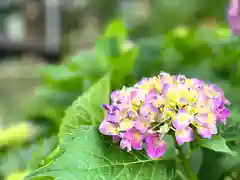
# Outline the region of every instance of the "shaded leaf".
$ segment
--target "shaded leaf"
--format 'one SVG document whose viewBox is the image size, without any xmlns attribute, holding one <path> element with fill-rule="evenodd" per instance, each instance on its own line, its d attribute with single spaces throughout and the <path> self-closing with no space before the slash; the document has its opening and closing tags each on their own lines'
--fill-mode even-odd
<svg viewBox="0 0 240 180">
<path fill-rule="evenodd" d="M 233 112 L 232 110 L 230 116 L 227 120 L 227 124 L 224 126 L 219 127 L 220 135 L 227 141 L 231 141 L 240 140 L 240 114 L 237 110 L 233 110 Z"/>
<path fill-rule="evenodd" d="M 166 135 L 162 138 L 167 142 L 167 148 L 165 154 L 163 156 L 164 159 L 171 159 L 173 160 L 177 158 L 176 148 L 175 143 L 175 141 L 172 135 Z"/>
</svg>

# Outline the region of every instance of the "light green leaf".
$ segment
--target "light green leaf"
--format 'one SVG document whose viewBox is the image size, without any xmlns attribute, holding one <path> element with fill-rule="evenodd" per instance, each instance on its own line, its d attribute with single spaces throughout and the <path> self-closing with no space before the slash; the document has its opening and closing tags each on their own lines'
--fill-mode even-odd
<svg viewBox="0 0 240 180">
<path fill-rule="evenodd" d="M 77 53 L 75 56 L 71 57 L 69 61 L 67 63 L 68 68 L 74 71 L 77 71 L 79 75 L 85 79 L 86 78 L 91 78 L 100 77 L 104 75 L 104 73 L 107 70 L 102 68 L 99 60 L 97 59 L 95 50 L 87 50 L 89 51 L 85 51 Z"/>
<path fill-rule="evenodd" d="M 121 40 L 123 40 L 127 38 L 128 34 L 127 30 L 125 26 L 125 23 L 123 21 L 119 20 L 115 20 L 111 22 L 110 23 L 107 27 L 104 33 L 104 36 L 107 37 L 117 37 Z"/>
<path fill-rule="evenodd" d="M 99 65 L 101 68 L 106 69 L 113 68 L 110 66 L 110 62 L 111 62 L 113 58 L 117 58 L 120 57 L 121 53 L 121 48 L 120 46 L 121 44 L 117 37 L 110 37 L 108 38 L 104 37 L 99 39 L 98 39 L 96 43 L 96 54 L 98 59 Z"/>
<path fill-rule="evenodd" d="M 235 153 L 231 151 L 231 150 L 227 145 L 225 139 L 220 136 L 216 135 L 214 136 L 210 139 L 201 139 L 199 142 L 199 144 L 203 147 L 210 149 L 217 152 L 221 152 L 226 153 L 233 154 Z"/>
<path fill-rule="evenodd" d="M 65 116 L 62 121 L 60 128 L 59 136 L 61 140 L 61 137 L 65 134 L 67 134 L 78 128 L 82 125 L 91 125 L 95 124 L 95 125 L 102 121 L 104 117 L 104 112 L 102 107 L 101 106 L 102 104 L 109 103 L 110 89 L 110 74 L 107 74 L 95 84 L 92 87 L 76 100 L 73 103 L 66 111 Z"/>
<path fill-rule="evenodd" d="M 112 140 L 110 140 L 105 137 L 100 135 L 97 128 L 93 126 L 82 126 L 82 127 L 69 135 L 59 147 L 65 152 L 54 161 L 32 173 L 28 179 L 32 179 L 35 180 L 35 177 L 39 177 L 50 176 L 54 177 L 58 180 L 74 180 L 78 179 L 85 180 L 89 180 L 93 179 L 98 180 L 163 180 L 170 180 L 174 177 L 175 169 L 175 165 L 174 161 L 154 160 L 149 159 L 139 151 L 128 153 L 125 151 L 120 150 L 119 145 L 112 144 Z"/>
<path fill-rule="evenodd" d="M 82 84 L 83 79 L 80 73 L 76 71 L 74 71 L 68 68 L 67 66 L 63 65 L 49 65 L 41 69 L 41 72 L 45 81 L 46 86 L 60 90 L 71 91 L 80 91 L 82 87 L 83 83 Z"/>
<path fill-rule="evenodd" d="M 132 71 L 135 64 L 138 51 L 139 50 L 135 47 L 132 47 L 132 48 L 124 52 L 122 52 L 120 56 L 115 58 L 112 58 L 110 62 L 111 65 L 113 69 L 121 73 L 121 75 L 124 75 L 130 73 Z"/>
<path fill-rule="evenodd" d="M 62 107 L 66 108 L 67 107 L 81 94 L 81 91 L 68 91 L 60 90 L 48 87 L 42 86 L 44 87 L 39 87 L 36 92 L 37 97 L 41 99 L 46 101 L 47 103 L 53 107 L 58 107 L 56 108 Z"/>
</svg>

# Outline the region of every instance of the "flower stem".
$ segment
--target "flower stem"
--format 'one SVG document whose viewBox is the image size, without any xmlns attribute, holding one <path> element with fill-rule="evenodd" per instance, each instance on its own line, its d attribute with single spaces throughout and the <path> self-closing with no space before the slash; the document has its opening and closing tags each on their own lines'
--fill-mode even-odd
<svg viewBox="0 0 240 180">
<path fill-rule="evenodd" d="M 191 150 L 189 144 L 188 146 L 188 150 L 190 150 L 187 155 L 183 152 L 183 150 L 179 145 L 178 147 L 179 153 L 181 154 L 179 154 L 182 161 L 181 161 L 184 168 L 188 176 L 189 180 L 198 180 L 198 178 L 196 174 L 193 170 L 189 162 L 189 158 L 191 157 Z"/>
<path fill-rule="evenodd" d="M 185 169 L 187 174 L 188 174 L 189 180 L 198 180 L 197 176 L 193 170 L 189 162 L 189 159 L 184 159 L 183 161 L 183 165 Z"/>
</svg>

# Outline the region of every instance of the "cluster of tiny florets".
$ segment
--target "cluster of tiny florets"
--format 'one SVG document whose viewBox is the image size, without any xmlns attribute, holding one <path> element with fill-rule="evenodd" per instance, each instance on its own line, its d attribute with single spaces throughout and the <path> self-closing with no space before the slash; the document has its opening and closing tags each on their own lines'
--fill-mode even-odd
<svg viewBox="0 0 240 180">
<path fill-rule="evenodd" d="M 153 159 L 162 156 L 166 150 L 167 144 L 163 139 L 164 135 L 170 132 L 174 132 L 178 144 L 181 145 L 194 140 L 194 130 L 201 138 L 211 138 L 212 135 L 217 133 L 217 128 L 216 123 L 221 122 L 226 123 L 226 120 L 230 113 L 226 108 L 225 105 L 230 105 L 230 102 L 225 98 L 224 93 L 220 88 L 213 84 L 207 84 L 200 80 L 195 78 L 189 79 L 182 75 L 172 76 L 167 73 L 162 72 L 157 77 L 147 78 L 143 79 L 132 87 L 124 87 L 120 90 L 111 93 L 111 105 L 102 105 L 107 112 L 107 115 L 100 125 L 99 129 L 102 134 L 112 136 L 114 141 L 116 142 L 120 141 L 120 147 L 130 152 L 132 149 L 141 150 L 145 147 L 148 156 Z"/>
</svg>

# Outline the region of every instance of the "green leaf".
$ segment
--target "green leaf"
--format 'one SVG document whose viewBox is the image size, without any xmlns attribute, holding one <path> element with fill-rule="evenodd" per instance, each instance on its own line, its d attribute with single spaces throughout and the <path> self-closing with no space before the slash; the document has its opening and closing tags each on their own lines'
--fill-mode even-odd
<svg viewBox="0 0 240 180">
<path fill-rule="evenodd" d="M 104 117 L 104 112 L 102 107 L 101 106 L 102 104 L 109 103 L 110 89 L 110 73 L 103 77 L 87 91 L 81 96 L 76 100 L 73 103 L 66 111 L 65 116 L 62 121 L 60 128 L 59 136 L 61 140 L 61 138 L 65 134 L 67 134 L 78 128 L 82 125 L 91 125 L 95 124 L 95 125 L 102 121 Z"/>
<path fill-rule="evenodd" d="M 103 37 L 103 38 L 98 39 L 96 43 L 96 54 L 99 61 L 99 66 L 104 69 L 107 69 L 112 68 L 110 65 L 111 62 L 113 58 L 117 58 L 120 57 L 121 53 L 121 47 L 120 49 L 121 43 L 116 37 L 112 37 L 108 38 Z"/>
<path fill-rule="evenodd" d="M 106 70 L 101 67 L 101 65 L 96 56 L 96 52 L 94 50 L 90 50 L 88 51 L 80 52 L 70 58 L 69 62 L 67 62 L 67 65 L 71 70 L 76 71 L 80 74 L 79 75 L 85 79 L 86 78 L 98 78 L 104 75 L 104 73 Z"/>
<path fill-rule="evenodd" d="M 172 135 L 166 135 L 162 138 L 167 142 L 167 148 L 165 153 L 163 157 L 164 159 L 168 159 L 168 160 L 172 159 L 173 160 L 177 158 L 176 148 L 175 144 L 176 145 L 175 141 Z"/>
<path fill-rule="evenodd" d="M 82 84 L 83 79 L 79 73 L 68 68 L 67 66 L 63 65 L 49 65 L 41 69 L 42 74 L 45 80 L 46 85 L 51 88 L 54 88 L 59 90 L 74 91 L 79 91 L 82 89 L 83 83 Z"/>
<path fill-rule="evenodd" d="M 124 75 L 129 73 L 132 72 L 133 68 L 135 64 L 138 51 L 139 50 L 135 47 L 133 47 L 125 51 L 123 51 L 119 57 L 113 58 L 111 59 L 110 63 L 113 69 L 121 73 L 121 75 Z"/>
<path fill-rule="evenodd" d="M 229 147 L 227 145 L 225 139 L 220 136 L 216 135 L 214 136 L 210 139 L 202 139 L 199 141 L 199 145 L 201 145 L 203 147 L 213 150 L 213 151 L 226 153 L 233 154 L 233 153 Z"/>
<path fill-rule="evenodd" d="M 200 149 L 197 149 L 195 152 L 194 150 L 190 158 L 191 167 L 193 168 L 194 172 L 196 172 L 196 173 L 200 170 L 202 163 L 203 153 L 202 149 L 198 148 Z"/>
<path fill-rule="evenodd" d="M 82 93 L 78 91 L 72 92 L 59 90 L 48 87 L 39 87 L 36 92 L 36 94 L 38 97 L 39 98 L 46 101 L 50 105 L 53 107 L 63 107 L 65 108 L 69 106 L 73 101 L 74 100 Z"/>
<path fill-rule="evenodd" d="M 121 40 L 125 40 L 127 38 L 128 34 L 127 30 L 125 26 L 125 23 L 123 21 L 119 20 L 115 20 L 111 22 L 110 23 L 107 27 L 104 33 L 104 36 L 107 37 L 117 37 Z"/>
<path fill-rule="evenodd" d="M 220 135 L 227 141 L 232 141 L 239 140 L 240 138 L 240 114 L 237 110 L 233 110 L 232 112 L 231 110 L 231 114 L 230 116 L 227 120 L 227 124 L 225 126 L 219 127 Z"/>
<path fill-rule="evenodd" d="M 174 177 L 175 165 L 174 161 L 158 160 L 152 160 L 147 158 L 147 156 L 140 152 L 134 152 L 128 153 L 120 149 L 119 145 L 112 144 L 112 140 L 110 140 L 106 137 L 100 135 L 97 128 L 93 126 L 83 126 L 72 133 L 67 137 L 64 140 L 60 147 L 65 152 L 54 161 L 32 173 L 28 178 L 33 180 L 37 177 L 52 176 L 59 180 L 74 180 L 78 179 L 85 180 L 95 179 L 114 180 L 127 180 L 125 179 L 134 180 L 169 180 Z"/>
<path fill-rule="evenodd" d="M 232 148 L 235 152 L 239 152 L 237 156 L 233 156 L 229 154 L 223 153 L 217 153 L 208 149 L 203 149 L 203 157 L 202 161 L 203 161 L 201 168 L 198 174 L 199 176 L 199 180 L 204 180 L 208 179 L 215 180 L 220 180 L 224 173 L 229 172 L 235 167 L 240 165 L 240 151 L 239 146 L 237 146 Z"/>
</svg>

